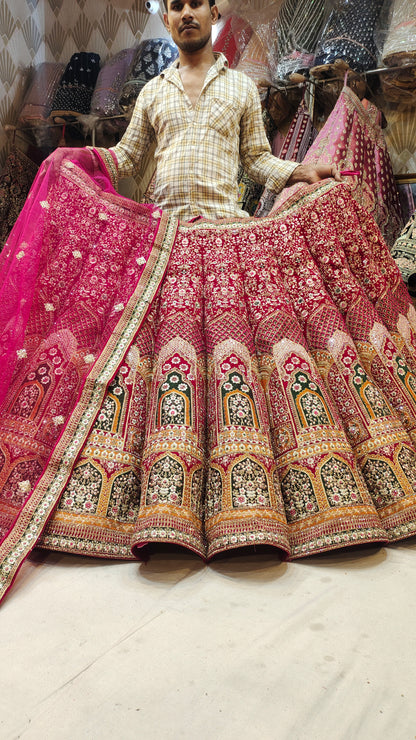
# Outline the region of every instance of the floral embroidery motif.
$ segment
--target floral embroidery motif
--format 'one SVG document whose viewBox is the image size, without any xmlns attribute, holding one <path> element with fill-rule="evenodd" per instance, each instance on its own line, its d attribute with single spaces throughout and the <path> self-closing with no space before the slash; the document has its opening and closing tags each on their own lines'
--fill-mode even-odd
<svg viewBox="0 0 416 740">
<path fill-rule="evenodd" d="M 191 510 L 195 513 L 198 518 L 202 518 L 203 506 L 203 484 L 204 472 L 202 467 L 194 472 L 192 476 L 191 487 L 190 506 Z"/>
<path fill-rule="evenodd" d="M 192 426 L 191 411 L 191 389 L 189 384 L 178 370 L 168 373 L 166 380 L 161 384 L 158 395 L 158 413 L 157 426 L 178 425 Z"/>
<path fill-rule="evenodd" d="M 76 466 L 63 494 L 59 505 L 59 509 L 76 513 L 88 513 L 95 514 L 102 486 L 102 474 L 95 466 L 88 462 Z"/>
<path fill-rule="evenodd" d="M 2 490 L 2 498 L 6 501 L 16 506 L 22 505 L 28 492 L 34 485 L 42 470 L 42 468 L 36 460 L 26 460 L 17 464 L 12 470 Z"/>
<path fill-rule="evenodd" d="M 388 462 L 378 459 L 372 459 L 370 458 L 363 467 L 363 474 L 375 505 L 380 508 L 393 503 L 404 497 L 404 492 L 399 483 L 391 467 Z"/>
<path fill-rule="evenodd" d="M 125 391 L 120 380 L 117 376 L 111 383 L 108 391 L 94 425 L 94 428 L 108 431 L 117 432 L 119 428 L 123 406 L 125 399 Z"/>
<path fill-rule="evenodd" d="M 309 475 L 304 471 L 293 469 L 286 474 L 281 483 L 281 487 L 286 515 L 288 522 L 294 522 L 305 518 L 319 511 L 318 503 L 313 488 L 313 484 Z"/>
<path fill-rule="evenodd" d="M 140 499 L 140 482 L 138 478 L 132 470 L 130 470 L 119 475 L 115 478 L 111 487 L 110 497 L 107 512 L 109 518 L 124 522 L 131 522 L 135 520 L 138 514 Z"/>
<path fill-rule="evenodd" d="M 321 391 L 317 385 L 306 372 L 300 371 L 295 373 L 295 380 L 291 383 L 290 389 L 299 417 L 301 423 L 303 427 L 322 425 L 327 425 L 333 423 L 331 415 L 328 409 Z"/>
<path fill-rule="evenodd" d="M 398 455 L 398 461 L 402 469 L 404 474 L 409 481 L 415 491 L 416 491 L 416 456 L 413 450 L 412 450 L 407 447 L 403 446 L 400 451 Z"/>
<path fill-rule="evenodd" d="M 234 371 L 228 376 L 226 381 L 222 383 L 221 389 L 223 412 L 223 422 L 225 426 L 241 426 L 253 428 L 258 428 L 259 424 L 257 415 L 252 391 L 240 373 Z"/>
<path fill-rule="evenodd" d="M 167 454 L 152 466 L 149 476 L 149 480 L 147 488 L 146 501 L 147 505 L 162 503 L 181 505 L 183 496 L 184 474 L 183 468 L 179 462 Z"/>
<path fill-rule="evenodd" d="M 270 506 L 270 500 L 267 476 L 261 465 L 249 458 L 246 458 L 233 466 L 231 477 L 232 499 L 234 508 L 245 507 L 261 507 Z"/>
<path fill-rule="evenodd" d="M 222 490 L 223 492 L 221 472 L 211 466 L 208 473 L 208 479 L 205 503 L 206 519 L 216 515 L 222 510 Z"/>
<path fill-rule="evenodd" d="M 322 466 L 320 473 L 327 499 L 330 506 L 339 506 L 351 504 L 363 503 L 362 498 L 353 475 L 349 467 L 343 462 L 337 458 L 333 457 Z"/>
</svg>

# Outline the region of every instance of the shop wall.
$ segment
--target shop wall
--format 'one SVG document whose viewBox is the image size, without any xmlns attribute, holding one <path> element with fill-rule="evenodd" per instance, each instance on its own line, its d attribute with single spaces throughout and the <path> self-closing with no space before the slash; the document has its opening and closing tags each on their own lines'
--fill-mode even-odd
<svg viewBox="0 0 416 740">
<path fill-rule="evenodd" d="M 0 164 L 2 165 L 7 154 L 8 139 L 4 128 L 6 124 L 16 124 L 24 93 L 30 76 L 30 69 L 42 61 L 59 61 L 66 63 L 75 51 L 93 51 L 99 54 L 103 61 L 111 55 L 134 44 L 145 36 L 154 35 L 155 30 L 164 33 L 161 19 L 150 15 L 144 8 L 144 0 L 86 0 L 0 0 Z"/>
</svg>

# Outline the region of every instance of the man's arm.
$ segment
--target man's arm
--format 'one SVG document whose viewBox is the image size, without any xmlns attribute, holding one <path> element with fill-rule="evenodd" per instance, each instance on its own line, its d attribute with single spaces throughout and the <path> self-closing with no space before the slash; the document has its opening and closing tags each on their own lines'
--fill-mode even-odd
<svg viewBox="0 0 416 740">
<path fill-rule="evenodd" d="M 116 156 L 118 167 L 118 177 L 121 178 L 133 175 L 139 170 L 143 162 L 155 140 L 155 135 L 147 114 L 148 100 L 147 90 L 143 89 L 137 99 L 131 120 L 126 131 L 121 140 L 116 146 L 111 148 L 112 153 Z"/>
<path fill-rule="evenodd" d="M 245 171 L 251 179 L 264 185 L 269 189 L 278 192 L 285 186 L 289 178 L 298 166 L 296 163 L 279 159 L 271 153 L 271 148 L 266 135 L 263 120 L 260 100 L 256 86 L 251 82 L 249 89 L 246 106 L 240 122 L 240 159 Z"/>
<path fill-rule="evenodd" d="M 264 185 L 270 190 L 280 192 L 284 187 L 300 182 L 313 183 L 329 177 L 334 177 L 337 181 L 341 180 L 337 167 L 325 164 L 316 166 L 306 165 L 280 159 L 273 155 L 265 132 L 262 117 L 260 100 L 254 82 L 249 93 L 246 109 L 241 120 L 240 149 L 240 159 L 245 170 L 252 179 Z"/>
</svg>

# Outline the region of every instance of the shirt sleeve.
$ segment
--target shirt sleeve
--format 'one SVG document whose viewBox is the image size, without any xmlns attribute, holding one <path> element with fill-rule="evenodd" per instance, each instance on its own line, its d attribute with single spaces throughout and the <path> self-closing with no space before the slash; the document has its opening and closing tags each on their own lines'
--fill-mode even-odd
<svg viewBox="0 0 416 740">
<path fill-rule="evenodd" d="M 143 88 L 137 99 L 131 120 L 120 142 L 109 150 L 116 156 L 118 168 L 118 177 L 121 178 L 134 175 L 139 171 L 148 152 L 150 147 L 154 144 L 155 138 L 154 130 L 149 120 L 147 113 L 147 96 Z"/>
<path fill-rule="evenodd" d="M 298 167 L 298 163 L 279 159 L 272 154 L 263 123 L 260 100 L 255 83 L 250 83 L 246 106 L 240 122 L 240 159 L 245 171 L 251 179 L 264 185 L 269 189 L 276 192 L 282 190 L 293 171 Z"/>
</svg>

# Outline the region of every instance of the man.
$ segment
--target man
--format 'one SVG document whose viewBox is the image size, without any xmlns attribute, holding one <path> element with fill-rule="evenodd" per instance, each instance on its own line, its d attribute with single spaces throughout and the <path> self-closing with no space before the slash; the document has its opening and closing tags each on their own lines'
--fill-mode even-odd
<svg viewBox="0 0 416 740">
<path fill-rule="evenodd" d="M 119 177 L 125 177 L 137 171 L 150 146 L 155 146 L 156 173 L 154 200 L 160 207 L 184 220 L 202 216 L 210 219 L 247 216 L 238 206 L 237 177 L 239 161 L 252 179 L 277 192 L 285 186 L 300 182 L 312 183 L 331 176 L 339 179 L 336 168 L 326 165 L 313 167 L 280 160 L 272 155 L 263 126 L 260 101 L 255 84 L 245 74 L 229 69 L 225 56 L 213 52 L 211 35 L 212 27 L 218 20 L 218 7 L 210 0 L 169 0 L 163 21 L 180 51 L 177 62 L 148 83 L 140 94 L 129 126 L 120 143 L 111 150 L 117 158 Z"/>
</svg>

